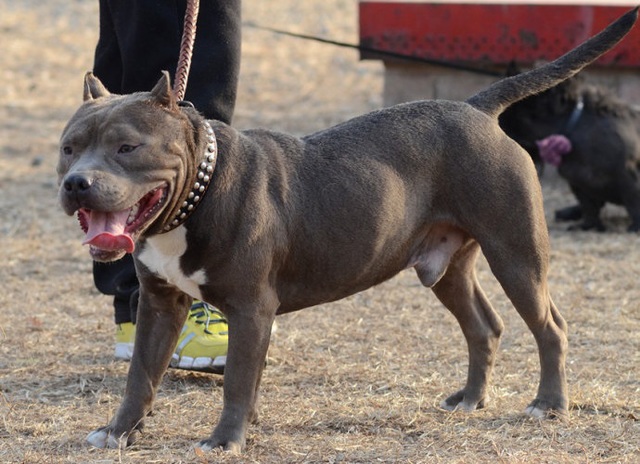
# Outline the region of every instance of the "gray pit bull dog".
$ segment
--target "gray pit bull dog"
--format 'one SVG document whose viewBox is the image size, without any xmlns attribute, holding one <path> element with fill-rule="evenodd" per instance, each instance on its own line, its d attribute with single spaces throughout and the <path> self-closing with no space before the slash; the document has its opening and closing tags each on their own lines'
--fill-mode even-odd
<svg viewBox="0 0 640 464">
<path fill-rule="evenodd" d="M 497 117 L 512 103 L 558 84 L 614 46 L 632 28 L 638 13 L 634 10 L 576 49 L 544 67 L 498 82 L 465 102 L 419 101 L 376 111 L 303 138 L 262 130 L 238 131 L 218 121 L 205 121 L 195 110 L 176 103 L 166 73 L 152 91 L 122 96 L 111 94 L 90 74 L 85 77 L 84 102 L 63 131 L 58 168 L 61 204 L 69 216 L 77 212 L 94 260 L 110 261 L 133 252 L 141 285 L 136 339 L 123 402 L 111 422 L 88 435 L 88 442 L 97 447 L 119 447 L 133 442 L 153 404 L 154 395 L 169 362 L 193 296 L 219 307 L 228 318 L 230 332 L 221 418 L 209 438 L 199 443 L 199 448 L 239 451 L 245 446 L 248 424 L 256 420 L 258 391 L 274 316 L 346 297 L 385 281 L 410 267 L 458 320 L 468 344 L 469 362 L 467 383 L 441 403 L 446 410 L 483 408 L 503 325 L 482 291 L 475 274 L 475 264 L 481 249 L 498 281 L 534 335 L 539 351 L 541 374 L 537 394 L 526 410 L 534 417 L 564 416 L 568 405 L 565 363 L 567 349 L 566 324 L 550 297 L 548 288 L 549 242 L 539 182 L 530 156 L 498 127 Z M 220 156 L 215 165 L 216 141 Z"/>
</svg>

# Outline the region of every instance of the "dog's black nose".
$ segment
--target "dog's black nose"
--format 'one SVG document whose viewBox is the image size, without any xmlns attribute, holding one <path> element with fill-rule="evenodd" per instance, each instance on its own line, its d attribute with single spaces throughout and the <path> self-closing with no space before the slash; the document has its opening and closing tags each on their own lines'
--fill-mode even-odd
<svg viewBox="0 0 640 464">
<path fill-rule="evenodd" d="M 92 179 L 86 176 L 79 174 L 74 174 L 67 177 L 64 181 L 63 186 L 65 190 L 70 193 L 74 192 L 77 193 L 81 193 L 85 192 L 90 188 L 92 183 Z"/>
</svg>

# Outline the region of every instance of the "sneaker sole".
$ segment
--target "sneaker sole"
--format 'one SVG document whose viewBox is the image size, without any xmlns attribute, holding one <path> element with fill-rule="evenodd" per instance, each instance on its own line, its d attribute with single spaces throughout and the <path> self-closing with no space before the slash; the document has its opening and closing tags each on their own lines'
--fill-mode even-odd
<svg viewBox="0 0 640 464">
<path fill-rule="evenodd" d="M 192 370 L 201 372 L 205 372 L 219 374 L 223 374 L 226 363 L 226 355 L 214 358 L 204 357 L 200 357 L 194 358 L 186 356 L 181 357 L 174 353 L 170 363 L 170 367 L 180 369 Z"/>
<path fill-rule="evenodd" d="M 170 363 L 170 367 L 174 368 L 219 374 L 223 374 L 226 363 L 226 355 L 217 357 L 213 359 L 206 357 L 200 357 L 194 358 L 185 356 L 181 357 L 174 353 Z M 116 344 L 114 356 L 118 360 L 127 361 L 131 361 L 134 344 L 130 343 L 121 342 Z"/>
<path fill-rule="evenodd" d="M 134 344 L 133 343 L 119 342 L 115 344 L 115 350 L 114 355 L 117 360 L 130 361 L 132 357 Z"/>
</svg>

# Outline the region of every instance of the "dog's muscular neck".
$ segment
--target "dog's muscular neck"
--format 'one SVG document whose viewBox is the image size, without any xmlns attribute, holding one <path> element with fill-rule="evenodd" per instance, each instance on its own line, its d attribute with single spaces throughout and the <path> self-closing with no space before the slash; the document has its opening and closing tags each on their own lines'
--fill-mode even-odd
<svg viewBox="0 0 640 464">
<path fill-rule="evenodd" d="M 173 229 L 184 223 L 196 208 L 208 189 L 217 160 L 217 144 L 214 131 L 206 120 L 203 120 L 202 124 L 206 133 L 206 146 L 203 159 L 198 165 L 196 177 L 193 187 L 170 220 L 163 228 L 163 233 Z"/>
</svg>

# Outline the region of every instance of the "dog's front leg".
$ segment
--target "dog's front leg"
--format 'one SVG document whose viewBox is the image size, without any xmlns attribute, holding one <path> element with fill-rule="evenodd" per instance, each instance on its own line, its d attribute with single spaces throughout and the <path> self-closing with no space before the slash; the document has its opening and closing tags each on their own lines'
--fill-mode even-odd
<svg viewBox="0 0 640 464">
<path fill-rule="evenodd" d="M 198 447 L 206 451 L 220 447 L 227 451 L 238 453 L 244 449 L 248 424 L 257 421 L 257 410 L 258 390 L 269 344 L 272 325 L 277 307 L 272 304 L 264 304 L 264 298 L 259 306 L 254 306 L 248 311 L 244 308 L 226 313 L 229 326 L 229 344 L 224 376 L 224 403 L 220 420 L 209 438 L 200 442 Z"/>
<path fill-rule="evenodd" d="M 87 440 L 92 445 L 101 448 L 123 448 L 133 443 L 143 426 L 144 417 L 151 412 L 156 390 L 168 366 L 191 302 L 190 297 L 163 281 L 152 277 L 141 279 L 140 297 L 138 306 L 135 343 L 124 397 L 116 416 L 107 426 L 99 428 L 88 435 Z"/>
</svg>

